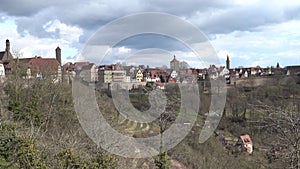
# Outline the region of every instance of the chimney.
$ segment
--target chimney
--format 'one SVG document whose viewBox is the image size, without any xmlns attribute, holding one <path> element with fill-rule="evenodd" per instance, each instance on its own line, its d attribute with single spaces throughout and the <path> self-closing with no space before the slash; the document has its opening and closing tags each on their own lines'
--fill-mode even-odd
<svg viewBox="0 0 300 169">
<path fill-rule="evenodd" d="M 61 50 L 58 46 L 55 50 L 56 54 L 56 59 L 59 63 L 60 67 L 61 65 Z"/>
</svg>

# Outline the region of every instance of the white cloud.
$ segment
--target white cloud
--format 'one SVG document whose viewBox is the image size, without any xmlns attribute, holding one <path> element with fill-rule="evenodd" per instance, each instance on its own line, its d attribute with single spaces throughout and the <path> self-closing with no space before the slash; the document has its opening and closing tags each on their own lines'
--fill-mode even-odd
<svg viewBox="0 0 300 169">
<path fill-rule="evenodd" d="M 241 0 L 232 0 L 233 2 L 234 3 L 238 5 L 241 5 L 246 6 L 255 4 L 259 2 L 261 0 L 253 0 L 249 1 Z"/>
<path fill-rule="evenodd" d="M 80 52 L 76 57 L 76 62 L 79 62 L 86 61 L 86 59 Z"/>
<path fill-rule="evenodd" d="M 218 52 L 218 57 L 224 61 L 227 54 L 229 54 L 233 68 L 241 65 L 248 66 L 262 64 L 261 66 L 271 66 L 275 63 L 279 62 L 284 66 L 291 64 L 300 64 L 300 31 L 300 21 L 293 20 L 295 21 L 291 21 L 265 26 L 256 27 L 256 31 L 251 32 L 247 31 L 235 31 L 231 33 L 225 34 L 217 34 L 215 39 L 211 41 L 213 45 Z"/>
<path fill-rule="evenodd" d="M 127 48 L 123 46 L 121 47 L 119 47 L 118 50 L 119 54 L 124 54 L 132 52 L 131 51 L 131 49 L 129 48 Z"/>
<path fill-rule="evenodd" d="M 220 59 L 226 59 L 228 55 L 231 59 L 232 58 L 236 57 L 235 54 L 230 52 L 226 50 L 220 50 L 217 54 Z"/>
<path fill-rule="evenodd" d="M 170 12 L 192 23 L 208 34 L 220 60 L 223 65 L 228 53 L 231 60 L 232 68 L 241 65 L 247 66 L 259 64 L 266 65 L 278 62 L 282 65 L 300 64 L 300 17 L 299 10 L 300 4 L 299 0 L 291 0 L 287 1 L 275 0 L 271 2 L 261 0 L 245 1 L 241 0 L 221 1 L 197 1 L 189 0 L 184 2 L 178 1 L 163 1 L 151 0 L 148 2 L 137 0 L 126 2 L 120 0 L 114 1 L 100 2 L 87 0 L 83 4 L 82 2 L 70 3 L 71 1 L 40 2 L 28 3 L 23 6 L 15 6 L 15 2 L 11 1 L 3 3 L 0 12 L 3 12 L 0 21 L 0 40 L 3 39 L 3 43 L 0 41 L 0 50 L 4 50 L 5 44 L 5 39 L 10 38 L 12 49 L 19 51 L 26 57 L 41 55 L 44 57 L 55 57 L 54 49 L 59 45 L 62 49 L 63 61 L 70 61 L 71 56 L 78 54 L 81 46 L 93 30 L 117 17 L 135 12 L 152 11 Z M 137 45 L 143 46 L 140 41 L 135 45 L 129 46 L 123 46 L 119 48 L 109 49 L 104 48 L 94 54 L 78 57 L 79 60 L 87 60 L 96 61 L 104 49 L 110 54 L 110 61 L 118 61 L 136 52 Z M 172 58 L 174 53 L 181 60 L 185 60 L 195 65 L 199 65 L 199 58 L 193 52 L 179 51 L 174 50 L 168 57 Z M 204 46 L 198 48 L 203 48 L 201 56 L 210 56 L 215 52 Z M 169 27 L 175 29 L 181 29 L 175 25 Z M 161 47 L 164 43 L 157 42 Z M 14 15 L 14 17 L 6 15 L 7 14 Z M 173 3 L 172 7 L 168 4 Z M 153 59 L 152 62 L 158 61 Z M 168 60 L 164 64 L 168 64 Z"/>
<path fill-rule="evenodd" d="M 80 30 L 74 27 L 69 27 L 64 24 L 58 22 L 54 23 L 49 23 L 48 28 L 49 32 L 56 28 L 52 25 L 55 25 L 61 29 L 62 38 L 57 39 L 49 38 L 38 38 L 33 36 L 29 34 L 26 34 L 22 36 L 17 32 L 17 27 L 14 21 L 15 18 L 11 17 L 5 19 L 3 23 L 0 22 L 0 26 L 1 32 L 0 37 L 3 41 L 2 44 L 0 40 L 0 46 L 4 46 L 0 50 L 4 50 L 5 46 L 5 39 L 9 38 L 11 46 L 11 50 L 18 53 L 19 57 L 29 57 L 40 56 L 48 58 L 48 57 L 55 58 L 55 48 L 59 45 L 62 50 L 62 59 L 63 63 L 67 61 L 66 57 L 75 56 L 78 52 L 78 50 L 70 45 L 80 36 Z"/>
<path fill-rule="evenodd" d="M 83 30 L 81 28 L 74 26 L 70 26 L 64 23 L 62 23 L 58 20 L 56 19 L 48 22 L 43 26 L 46 31 L 49 32 L 56 33 L 57 30 L 61 39 L 67 43 L 72 43 L 70 42 L 78 41 L 79 37 L 83 34 Z"/>
</svg>

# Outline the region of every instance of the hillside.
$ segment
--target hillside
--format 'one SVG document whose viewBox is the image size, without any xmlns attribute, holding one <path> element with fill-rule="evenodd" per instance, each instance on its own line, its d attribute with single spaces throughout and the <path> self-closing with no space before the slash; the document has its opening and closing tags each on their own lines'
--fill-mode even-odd
<svg viewBox="0 0 300 169">
<path fill-rule="evenodd" d="M 71 84 L 55 83 L 45 80 L 34 80 L 30 81 L 18 77 L 8 78 L 3 87 L 1 111 L 0 132 L 0 168 L 138 168 L 250 168 L 284 168 L 299 166 L 300 138 L 299 134 L 300 92 L 300 85 L 291 83 L 281 84 L 270 86 L 264 86 L 256 88 L 228 88 L 226 105 L 221 120 L 215 133 L 203 144 L 199 144 L 199 135 L 205 122 L 206 116 L 209 110 L 211 94 L 203 92 L 201 85 L 199 85 L 200 93 L 200 107 L 195 125 L 185 138 L 176 146 L 170 150 L 162 151 L 160 155 L 152 158 L 138 159 L 126 158 L 111 154 L 97 146 L 87 135 L 80 124 L 74 111 Z M 150 123 L 141 123 L 127 119 L 117 111 L 112 100 L 110 92 L 96 89 L 97 102 L 104 117 L 115 130 L 125 135 L 136 138 L 145 138 L 157 135 L 170 127 L 178 116 L 181 97 L 177 87 L 170 86 L 166 88 L 167 105 L 162 117 Z M 150 105 L 147 93 L 153 89 L 149 88 L 145 91 L 138 89 L 130 94 L 130 101 L 136 109 L 143 111 L 149 109 Z M 254 146 L 254 151 L 251 155 L 235 146 L 235 140 L 245 134 L 250 135 Z M 224 145 L 216 135 L 222 133 L 228 140 L 234 143 Z"/>
</svg>

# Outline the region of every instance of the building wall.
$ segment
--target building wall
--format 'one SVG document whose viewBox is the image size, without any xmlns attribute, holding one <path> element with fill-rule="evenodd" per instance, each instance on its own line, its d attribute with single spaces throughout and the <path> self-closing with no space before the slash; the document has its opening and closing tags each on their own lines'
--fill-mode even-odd
<svg viewBox="0 0 300 169">
<path fill-rule="evenodd" d="M 104 83 L 121 82 L 125 82 L 126 78 L 126 71 L 124 70 L 100 70 L 99 73 L 99 82 Z"/>
<path fill-rule="evenodd" d="M 98 80 L 98 69 L 96 65 L 93 65 L 90 71 L 91 76 L 90 81 L 93 82 L 97 82 Z"/>
<path fill-rule="evenodd" d="M 115 82 L 125 82 L 126 78 L 125 80 L 126 76 L 126 71 L 124 70 L 116 70 L 112 72 L 112 81 Z"/>
<path fill-rule="evenodd" d="M 143 74 L 141 70 L 138 70 L 137 74 L 136 72 L 136 81 L 138 82 L 142 82 L 143 78 Z"/>
<path fill-rule="evenodd" d="M 170 68 L 174 70 L 179 70 L 179 61 L 171 61 L 170 64 Z"/>
</svg>

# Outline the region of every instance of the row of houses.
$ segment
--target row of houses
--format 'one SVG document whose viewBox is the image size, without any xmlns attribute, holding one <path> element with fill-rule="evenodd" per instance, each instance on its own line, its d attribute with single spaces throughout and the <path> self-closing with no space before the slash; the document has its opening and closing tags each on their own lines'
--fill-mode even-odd
<svg viewBox="0 0 300 169">
<path fill-rule="evenodd" d="M 72 66 L 77 63 L 71 64 L 73 63 L 69 63 L 63 66 L 64 70 L 68 70 L 70 74 L 70 72 L 74 72 L 74 74 L 77 74 L 85 80 L 91 82 L 99 82 L 104 83 L 121 82 L 134 83 L 134 82 L 138 83 L 143 82 L 163 82 L 161 83 L 180 82 L 187 81 L 192 82 L 196 82 L 197 73 L 193 73 L 191 69 L 186 69 L 177 71 L 172 69 L 164 68 L 145 68 L 145 66 L 123 66 L 119 64 L 105 65 L 97 66 L 93 63 L 89 63 L 89 66 L 82 67 L 80 70 L 76 70 L 76 66 Z"/>
<path fill-rule="evenodd" d="M 174 83 L 195 83 L 202 80 L 224 78 L 227 84 L 232 84 L 239 80 L 243 80 L 249 78 L 258 78 L 271 77 L 279 76 L 300 75 L 300 66 L 289 66 L 284 68 L 276 67 L 260 68 L 262 67 L 237 68 L 217 67 L 214 65 L 212 65 L 208 68 L 199 69 L 195 68 L 179 69 L 176 70 L 163 67 L 161 68 L 152 68 L 146 67 L 142 65 L 138 66 L 123 66 L 120 64 L 116 64 L 96 66 L 95 64 L 91 63 L 87 63 L 87 66 L 84 66 L 80 71 L 76 70 L 76 66 L 70 66 L 74 69 L 70 69 L 70 67 L 65 68 L 65 70 L 72 70 L 74 72 L 73 74 L 79 73 L 79 76 L 86 80 L 84 81 L 105 83 L 120 82 L 132 83 L 149 82 Z M 71 64 L 71 63 L 67 65 L 75 65 L 78 63 Z"/>
<path fill-rule="evenodd" d="M 300 78 L 300 66 L 298 65 L 293 66 L 289 66 L 282 68 L 280 66 L 278 62 L 274 68 L 273 66 L 265 68 L 259 67 L 261 66 L 251 67 L 246 67 L 230 68 L 230 63 L 229 56 L 227 56 L 226 62 L 226 66 L 217 67 L 214 65 L 210 65 L 210 67 L 206 69 L 202 69 L 196 70 L 199 72 L 198 77 L 205 79 L 206 78 L 214 79 L 223 78 L 226 80 L 226 84 L 233 84 L 231 85 L 238 83 L 239 81 L 243 81 L 251 79 L 261 80 L 266 79 L 272 79 L 280 77 L 291 76 L 299 76 Z"/>
<path fill-rule="evenodd" d="M 3 77 L 13 71 L 13 67 L 18 69 L 24 78 L 43 78 L 50 77 L 54 78 L 58 81 L 66 79 L 68 81 L 75 77 L 81 78 L 87 82 L 113 83 L 114 82 L 139 83 L 155 82 L 164 83 L 195 83 L 202 80 L 211 79 L 225 78 L 227 84 L 232 84 L 237 82 L 237 81 L 253 77 L 259 78 L 280 75 L 300 75 L 300 66 L 288 66 L 284 68 L 280 68 L 279 63 L 274 67 L 262 68 L 258 66 L 256 67 L 249 67 L 245 68 L 241 67 L 237 68 L 230 68 L 230 61 L 227 55 L 226 66 L 219 67 L 212 65 L 207 68 L 189 68 L 188 64 L 184 61 L 180 61 L 176 59 L 176 55 L 170 62 L 170 68 L 165 67 L 159 68 L 151 68 L 148 66 L 141 65 L 137 66 L 124 66 L 120 64 L 103 65 L 97 66 L 96 64 L 88 62 L 77 62 L 73 63 L 69 62 L 63 65 L 61 62 L 61 50 L 58 46 L 55 50 L 55 58 L 43 58 L 39 56 L 28 58 L 14 58 L 10 51 L 10 43 L 8 38 L 5 43 L 6 44 L 5 51 L 0 52 L 0 77 Z"/>
</svg>

